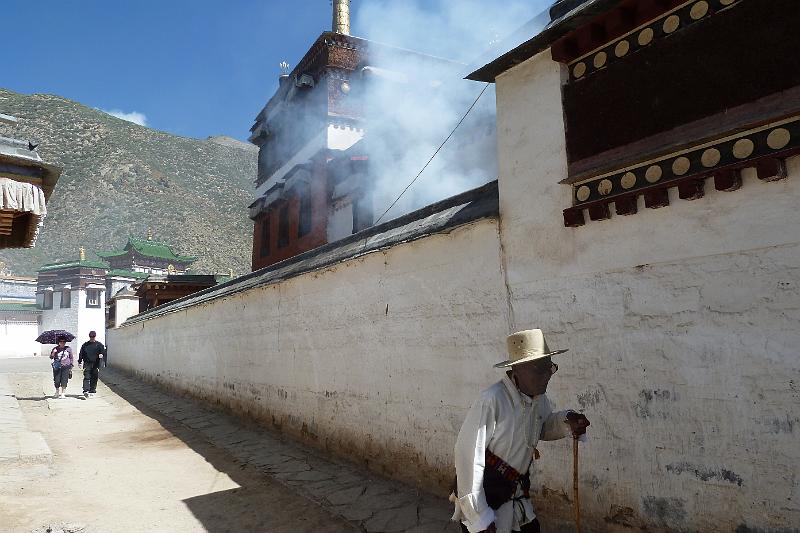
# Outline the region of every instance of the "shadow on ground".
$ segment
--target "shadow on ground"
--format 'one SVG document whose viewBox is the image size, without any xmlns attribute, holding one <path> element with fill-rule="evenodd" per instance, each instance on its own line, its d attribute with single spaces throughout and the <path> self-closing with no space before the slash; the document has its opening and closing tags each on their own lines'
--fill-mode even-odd
<svg viewBox="0 0 800 533">
<path fill-rule="evenodd" d="M 101 381 L 119 396 L 205 458 L 216 470 L 225 474 L 241 487 L 185 499 L 184 503 L 209 532 L 215 533 L 247 531 L 292 532 L 336 532 L 343 531 L 392 532 L 456 532 L 459 528 L 449 520 L 451 511 L 449 502 L 359 469 L 355 466 L 324 457 L 318 452 L 247 421 L 206 409 L 189 399 L 169 393 L 113 368 L 101 371 Z"/>
</svg>

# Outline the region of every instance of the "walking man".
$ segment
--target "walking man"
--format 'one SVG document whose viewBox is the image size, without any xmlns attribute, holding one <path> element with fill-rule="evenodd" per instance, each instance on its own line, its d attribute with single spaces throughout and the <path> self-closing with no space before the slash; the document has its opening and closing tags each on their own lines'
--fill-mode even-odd
<svg viewBox="0 0 800 533">
<path fill-rule="evenodd" d="M 105 355 L 105 348 L 103 344 L 96 340 L 96 331 L 90 331 L 89 336 L 89 340 L 82 345 L 79 354 L 78 365 L 84 367 L 83 392 L 85 399 L 95 395 L 99 373 L 100 364 Z"/>
<path fill-rule="evenodd" d="M 469 411 L 459 433 L 455 447 L 456 491 L 451 498 L 455 505 L 454 520 L 460 521 L 463 532 L 511 533 L 539 533 L 540 526 L 533 509 L 529 494 L 531 469 L 537 455 L 536 446 L 539 440 L 554 440 L 563 438 L 571 434 L 575 437 L 584 434 L 589 423 L 584 415 L 571 411 L 555 412 L 545 393 L 550 379 L 559 367 L 550 358 L 567 350 L 549 350 L 541 330 L 535 329 L 514 333 L 507 338 L 509 359 L 493 366 L 509 369 L 500 381 L 482 392 Z"/>
</svg>

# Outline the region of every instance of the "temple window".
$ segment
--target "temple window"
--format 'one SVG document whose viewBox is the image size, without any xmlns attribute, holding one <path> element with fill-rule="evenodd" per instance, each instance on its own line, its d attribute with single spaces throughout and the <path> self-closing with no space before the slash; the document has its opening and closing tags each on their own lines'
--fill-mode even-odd
<svg viewBox="0 0 800 533">
<path fill-rule="evenodd" d="M 63 289 L 61 292 L 60 308 L 71 308 L 71 289 Z M 52 308 L 52 301 L 51 306 Z"/>
<path fill-rule="evenodd" d="M 100 308 L 100 289 L 87 289 L 87 307 L 92 308 Z"/>
<path fill-rule="evenodd" d="M 288 204 L 284 204 L 280 209 L 279 214 L 279 220 L 278 247 L 281 248 L 286 247 L 289 243 L 289 208 Z"/>
<path fill-rule="evenodd" d="M 269 255 L 270 251 L 270 215 L 268 214 L 261 219 L 261 228 L 260 251 L 260 256 L 265 257 Z"/>
<path fill-rule="evenodd" d="M 310 233 L 312 225 L 312 200 L 310 191 L 310 187 L 306 186 L 300 191 L 300 207 L 299 218 L 298 237 L 301 237 Z"/>
</svg>

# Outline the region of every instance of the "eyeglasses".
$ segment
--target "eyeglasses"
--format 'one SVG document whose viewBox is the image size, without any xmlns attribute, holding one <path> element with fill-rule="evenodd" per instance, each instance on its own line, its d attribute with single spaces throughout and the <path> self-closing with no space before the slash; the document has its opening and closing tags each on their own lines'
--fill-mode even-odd
<svg viewBox="0 0 800 533">
<path fill-rule="evenodd" d="M 548 366 L 542 365 L 535 367 L 536 372 L 539 373 L 543 374 L 549 371 L 551 375 L 556 373 L 557 372 L 559 367 L 556 363 L 551 363 L 548 369 Z"/>
</svg>

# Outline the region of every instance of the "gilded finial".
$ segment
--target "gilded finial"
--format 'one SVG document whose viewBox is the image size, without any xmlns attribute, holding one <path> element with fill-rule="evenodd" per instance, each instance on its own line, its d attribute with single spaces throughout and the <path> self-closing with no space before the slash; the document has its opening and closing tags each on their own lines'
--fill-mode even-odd
<svg viewBox="0 0 800 533">
<path fill-rule="evenodd" d="M 85 261 L 86 259 L 85 249 L 84 247 L 80 247 L 79 250 L 79 257 L 80 261 Z"/>
<path fill-rule="evenodd" d="M 153 233 L 151 228 L 148 228 L 147 236 L 147 240 L 152 240 L 153 236 Z"/>
</svg>

